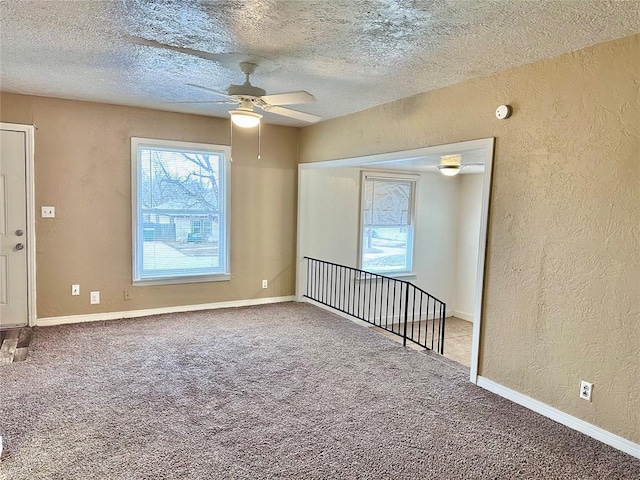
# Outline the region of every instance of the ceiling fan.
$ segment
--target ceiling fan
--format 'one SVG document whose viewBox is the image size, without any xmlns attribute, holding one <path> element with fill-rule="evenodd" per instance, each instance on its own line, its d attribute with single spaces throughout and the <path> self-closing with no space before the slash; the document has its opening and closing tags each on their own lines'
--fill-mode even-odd
<svg viewBox="0 0 640 480">
<path fill-rule="evenodd" d="M 250 82 L 250 76 L 255 70 L 258 65 L 251 62 L 240 62 L 240 69 L 245 75 L 245 82 L 241 85 L 230 85 L 225 93 L 197 85 L 191 84 L 189 85 L 206 90 L 228 98 L 229 100 L 221 102 L 201 102 L 205 103 L 237 103 L 239 108 L 229 111 L 232 120 L 237 126 L 248 128 L 256 126 L 262 116 L 254 111 L 254 107 L 268 112 L 311 123 L 319 121 L 321 117 L 280 106 L 287 105 L 310 103 L 317 101 L 314 96 L 305 91 L 300 91 L 268 95 L 264 89 L 254 86 Z"/>
<path fill-rule="evenodd" d="M 446 176 L 454 176 L 458 174 L 465 167 L 470 166 L 481 165 L 485 165 L 482 163 L 461 163 L 462 158 L 462 154 L 452 154 L 448 155 L 444 155 L 440 157 L 440 163 L 436 167 L 440 172 L 442 174 Z"/>
<path fill-rule="evenodd" d="M 262 115 L 254 111 L 254 106 L 264 111 L 310 123 L 314 123 L 322 119 L 319 116 L 283 107 L 281 106 L 316 102 L 314 96 L 305 91 L 300 91 L 267 95 L 266 90 L 250 84 L 250 76 L 258 66 L 257 61 L 239 61 L 240 70 L 245 74 L 245 82 L 241 85 L 229 85 L 226 93 L 202 86 L 193 84 L 188 85 L 205 90 L 227 98 L 223 101 L 210 101 L 176 102 L 180 103 L 199 103 L 238 104 L 237 108 L 229 111 L 233 123 L 240 127 L 249 128 L 257 126 L 260 122 Z M 240 56 L 236 54 L 214 54 L 186 48 L 177 47 L 138 37 L 128 36 L 129 41 L 138 45 L 151 46 L 171 50 L 217 62 L 228 68 L 230 67 L 230 60 L 237 60 Z"/>
</svg>

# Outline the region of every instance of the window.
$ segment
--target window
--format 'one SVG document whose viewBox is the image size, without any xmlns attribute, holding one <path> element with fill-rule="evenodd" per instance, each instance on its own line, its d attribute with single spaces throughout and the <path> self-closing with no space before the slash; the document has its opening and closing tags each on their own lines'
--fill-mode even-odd
<svg viewBox="0 0 640 480">
<path fill-rule="evenodd" d="M 199 220 L 192 220 L 191 225 L 191 233 L 195 234 L 199 234 L 207 236 L 210 236 L 212 232 L 212 225 L 211 220 L 207 219 L 203 219 Z"/>
<path fill-rule="evenodd" d="M 414 225 L 414 202 L 417 176 L 384 174 L 364 173 L 362 179 L 362 213 L 361 217 L 362 229 L 360 265 L 363 270 L 384 274 L 403 273 L 408 273 L 412 271 Z"/>
<path fill-rule="evenodd" d="M 139 284 L 180 283 L 221 280 L 229 280 L 228 240 L 229 224 L 228 206 L 229 147 L 222 146 L 137 138 L 132 138 L 133 278 L 133 282 Z"/>
</svg>

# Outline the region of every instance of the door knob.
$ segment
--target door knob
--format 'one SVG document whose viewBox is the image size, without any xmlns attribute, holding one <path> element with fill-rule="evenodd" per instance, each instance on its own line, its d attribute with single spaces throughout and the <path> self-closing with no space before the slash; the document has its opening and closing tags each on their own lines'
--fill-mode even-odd
<svg viewBox="0 0 640 480">
<path fill-rule="evenodd" d="M 22 250 L 24 249 L 24 245 L 21 243 L 19 243 L 15 246 L 16 250 Z"/>
<path fill-rule="evenodd" d="M 15 235 L 18 236 L 23 236 L 24 233 L 23 230 L 19 230 L 21 229 L 17 230 L 16 229 Z"/>
</svg>

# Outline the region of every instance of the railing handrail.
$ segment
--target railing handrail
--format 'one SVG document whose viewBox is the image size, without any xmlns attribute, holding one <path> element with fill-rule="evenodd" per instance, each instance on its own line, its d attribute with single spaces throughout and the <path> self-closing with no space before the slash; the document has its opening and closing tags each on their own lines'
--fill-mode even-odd
<svg viewBox="0 0 640 480">
<path fill-rule="evenodd" d="M 390 280 L 402 283 L 406 285 L 414 287 L 415 289 L 441 303 L 446 304 L 446 303 L 433 295 L 427 292 L 418 286 L 411 282 L 402 279 L 379 274 L 374 272 L 371 272 L 354 267 L 343 265 L 328 261 L 315 258 L 314 257 L 304 256 L 303 259 L 307 259 L 316 261 L 321 262 L 339 267 L 346 268 L 370 275 L 373 275 Z"/>
</svg>

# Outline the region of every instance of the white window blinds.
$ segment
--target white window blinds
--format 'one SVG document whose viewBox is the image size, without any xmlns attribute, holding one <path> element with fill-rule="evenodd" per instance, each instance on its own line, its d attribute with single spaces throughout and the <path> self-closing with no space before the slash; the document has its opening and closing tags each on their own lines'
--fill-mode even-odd
<svg viewBox="0 0 640 480">
<path fill-rule="evenodd" d="M 388 176 L 377 174 L 363 174 L 362 189 L 362 229 L 360 266 L 363 270 L 379 273 L 406 273 L 412 270 L 414 219 L 414 199 L 417 176 L 398 175 Z"/>
</svg>

